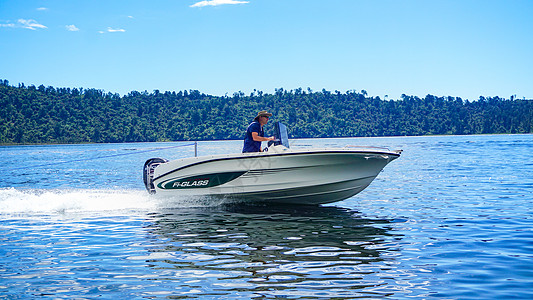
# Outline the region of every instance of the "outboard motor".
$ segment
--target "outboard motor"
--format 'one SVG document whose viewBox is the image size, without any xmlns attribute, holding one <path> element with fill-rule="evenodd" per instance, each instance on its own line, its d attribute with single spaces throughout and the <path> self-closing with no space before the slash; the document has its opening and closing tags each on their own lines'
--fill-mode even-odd
<svg viewBox="0 0 533 300">
<path fill-rule="evenodd" d="M 282 145 L 286 147 L 289 148 L 289 142 L 288 138 L 287 127 L 283 124 L 280 122 L 276 122 L 274 125 L 274 133 L 273 135 L 275 139 L 274 140 L 269 142 L 267 146 L 275 145 L 273 146 Z"/>
<path fill-rule="evenodd" d="M 153 180 L 154 172 L 155 168 L 161 164 L 169 161 L 167 159 L 159 158 L 151 158 L 146 161 L 144 165 L 143 172 L 143 179 L 145 186 L 147 190 L 150 194 L 154 194 L 156 193 L 154 183 L 153 185 Z"/>
</svg>

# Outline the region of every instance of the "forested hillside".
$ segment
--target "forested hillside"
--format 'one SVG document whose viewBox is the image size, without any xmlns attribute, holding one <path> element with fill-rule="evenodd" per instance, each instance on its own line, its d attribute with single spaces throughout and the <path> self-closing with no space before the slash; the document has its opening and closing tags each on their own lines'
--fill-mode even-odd
<svg viewBox="0 0 533 300">
<path fill-rule="evenodd" d="M 533 133 L 533 101 L 482 97 L 475 101 L 464 101 L 460 98 L 428 96 L 422 98 L 404 95 L 398 100 L 383 100 L 378 97 L 367 97 L 366 92 L 315 91 L 298 89 L 289 91 L 280 88 L 273 94 L 255 92 L 250 95 L 236 93 L 232 96 L 210 96 L 196 90 L 173 92 L 132 92 L 124 96 L 94 89 L 23 86 L 10 86 L 8 80 L 0 80 L 0 144 L 46 143 L 97 143 L 229 139 L 241 139 L 246 128 L 258 111 L 266 109 L 274 114 L 270 121 L 282 121 L 288 126 L 290 138 L 317 137 L 392 136 L 448 134 L 529 133 Z"/>
</svg>

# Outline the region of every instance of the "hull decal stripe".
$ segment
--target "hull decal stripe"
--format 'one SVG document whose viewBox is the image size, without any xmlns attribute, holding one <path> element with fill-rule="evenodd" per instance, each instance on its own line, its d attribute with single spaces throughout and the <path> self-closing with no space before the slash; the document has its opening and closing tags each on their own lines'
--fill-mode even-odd
<svg viewBox="0 0 533 300">
<path fill-rule="evenodd" d="M 157 184 L 158 188 L 166 190 L 177 189 L 191 189 L 206 188 L 215 187 L 224 184 L 233 180 L 243 175 L 246 171 L 242 171 L 238 172 L 231 172 L 219 173 L 207 174 L 182 178 L 175 178 L 167 180 Z"/>
</svg>

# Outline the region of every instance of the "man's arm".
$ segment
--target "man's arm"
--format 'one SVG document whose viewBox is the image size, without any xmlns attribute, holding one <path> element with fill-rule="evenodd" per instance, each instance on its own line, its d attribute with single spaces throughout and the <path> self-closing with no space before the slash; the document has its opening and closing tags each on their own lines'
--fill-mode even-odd
<svg viewBox="0 0 533 300">
<path fill-rule="evenodd" d="M 252 132 L 252 137 L 254 141 L 269 141 L 274 139 L 274 137 L 263 137 L 259 136 L 258 132 Z"/>
</svg>

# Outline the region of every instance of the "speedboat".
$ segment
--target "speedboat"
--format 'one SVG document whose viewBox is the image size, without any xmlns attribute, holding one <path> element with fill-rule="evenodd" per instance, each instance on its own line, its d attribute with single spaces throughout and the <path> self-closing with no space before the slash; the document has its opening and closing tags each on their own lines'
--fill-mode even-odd
<svg viewBox="0 0 533 300">
<path fill-rule="evenodd" d="M 144 183 L 149 193 L 170 196 L 203 196 L 232 199 L 249 202 L 282 203 L 316 205 L 340 201 L 356 195 L 367 187 L 387 164 L 400 156 L 401 150 L 392 151 L 384 148 L 335 148 L 313 149 L 291 149 L 289 146 L 286 126 L 278 122 L 275 126 L 275 142 L 270 144 L 263 152 L 228 154 L 185 158 L 171 161 L 160 158 L 153 158 L 146 161 L 143 172 Z"/>
</svg>

